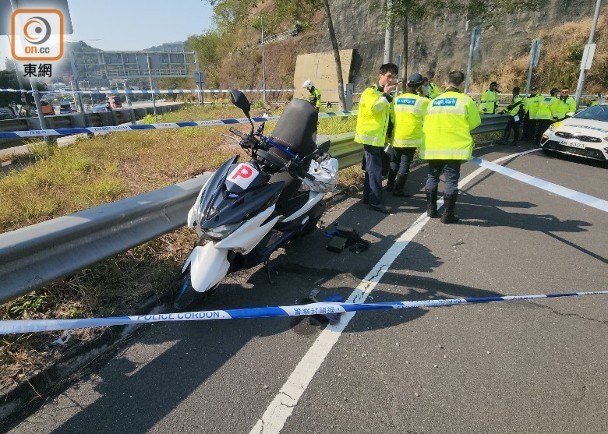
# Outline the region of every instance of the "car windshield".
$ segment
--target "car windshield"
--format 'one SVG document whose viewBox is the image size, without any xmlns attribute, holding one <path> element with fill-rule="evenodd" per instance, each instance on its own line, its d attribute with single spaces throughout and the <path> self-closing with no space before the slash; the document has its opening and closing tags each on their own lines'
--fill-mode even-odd
<svg viewBox="0 0 608 434">
<path fill-rule="evenodd" d="M 574 118 L 581 119 L 595 120 L 604 122 L 608 122 L 608 105 L 599 105 L 590 107 L 580 112 L 573 116 Z"/>
</svg>

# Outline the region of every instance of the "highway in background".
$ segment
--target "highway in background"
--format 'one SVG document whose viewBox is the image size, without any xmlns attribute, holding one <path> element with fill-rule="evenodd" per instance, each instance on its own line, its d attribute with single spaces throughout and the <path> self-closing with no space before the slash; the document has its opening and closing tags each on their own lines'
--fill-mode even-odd
<svg viewBox="0 0 608 434">
<path fill-rule="evenodd" d="M 10 431 L 16 433 L 80 433 L 94 428 L 96 432 L 249 432 L 256 426 L 276 433 L 281 425 L 284 432 L 423 432 L 427 433 L 604 432 L 608 429 L 607 395 L 608 348 L 605 344 L 608 319 L 608 296 L 589 297 L 357 313 L 332 347 L 323 347 L 322 327 L 308 319 L 255 319 L 192 323 L 164 323 L 146 326 L 109 362 L 61 393 Z M 399 210 L 388 216 L 371 211 L 360 203 L 360 193 L 333 206 L 323 218 L 326 227 L 336 223 L 351 226 L 373 244 L 360 255 L 346 250 L 339 254 L 326 251 L 323 230 L 290 244 L 271 261 L 274 283 L 268 283 L 263 267 L 231 275 L 202 309 L 220 309 L 293 304 L 315 290 L 319 299 L 337 294 L 347 298 L 397 240 L 409 229 L 412 237 L 369 295 L 368 302 L 608 290 L 608 218 L 603 212 L 486 170 L 475 177 L 462 190 L 456 210 L 462 223 L 447 226 L 434 219 L 412 227 L 425 209 L 423 187 L 427 166 L 416 166 L 407 182 L 416 194 L 410 198 L 388 198 Z M 503 163 L 510 168 L 608 201 L 608 169 L 595 164 L 533 152 Z M 288 379 L 298 387 L 286 419 L 272 404 Z M 310 348 L 322 361 L 319 368 L 308 366 L 310 382 L 293 372 Z M 527 148 L 489 146 L 476 153 L 488 162 Z M 463 178 L 478 168 L 469 162 L 463 166 Z"/>
</svg>

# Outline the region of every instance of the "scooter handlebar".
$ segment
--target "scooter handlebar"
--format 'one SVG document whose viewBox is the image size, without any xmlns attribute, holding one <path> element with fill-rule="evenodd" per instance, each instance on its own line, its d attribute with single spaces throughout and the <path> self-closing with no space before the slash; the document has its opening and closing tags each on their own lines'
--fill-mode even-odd
<svg viewBox="0 0 608 434">
<path fill-rule="evenodd" d="M 246 139 L 247 135 L 238 130 L 233 127 L 231 127 L 230 126 L 229 131 L 237 136 L 242 139 Z"/>
</svg>

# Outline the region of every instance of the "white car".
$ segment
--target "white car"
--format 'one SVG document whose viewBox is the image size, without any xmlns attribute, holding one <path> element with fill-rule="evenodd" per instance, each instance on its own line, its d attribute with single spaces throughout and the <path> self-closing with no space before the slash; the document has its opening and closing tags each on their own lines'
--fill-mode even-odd
<svg viewBox="0 0 608 434">
<path fill-rule="evenodd" d="M 608 104 L 602 104 L 587 108 L 564 120 L 553 124 L 545 132 L 542 137 L 540 145 L 545 152 L 556 152 L 584 157 L 591 159 L 603 161 L 608 161 Z"/>
</svg>

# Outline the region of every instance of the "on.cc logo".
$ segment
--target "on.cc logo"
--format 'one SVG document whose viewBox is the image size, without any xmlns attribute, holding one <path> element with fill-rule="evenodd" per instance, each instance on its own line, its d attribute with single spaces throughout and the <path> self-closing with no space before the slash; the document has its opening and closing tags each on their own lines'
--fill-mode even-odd
<svg viewBox="0 0 608 434">
<path fill-rule="evenodd" d="M 58 60 L 63 56 L 63 15 L 61 11 L 57 9 L 18 9 L 13 12 L 11 22 L 11 31 L 12 35 L 11 42 L 12 55 L 17 60 L 24 60 L 28 61 L 35 60 L 49 61 Z"/>
</svg>

